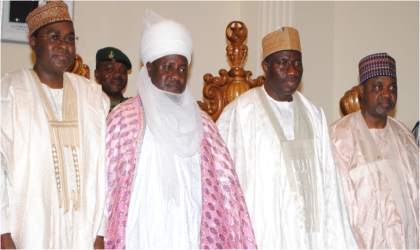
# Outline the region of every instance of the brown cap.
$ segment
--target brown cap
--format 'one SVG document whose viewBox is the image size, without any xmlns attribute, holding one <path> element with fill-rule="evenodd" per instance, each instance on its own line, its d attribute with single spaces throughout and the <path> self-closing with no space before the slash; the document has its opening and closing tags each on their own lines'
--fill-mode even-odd
<svg viewBox="0 0 420 250">
<path fill-rule="evenodd" d="M 296 29 L 289 27 L 282 27 L 282 28 L 268 34 L 264 37 L 262 41 L 263 53 L 263 57 L 264 59 L 269 55 L 276 52 L 284 50 L 295 50 L 301 52 L 300 40 L 298 31 Z"/>
<path fill-rule="evenodd" d="M 72 22 L 68 9 L 67 5 L 63 2 L 59 1 L 50 1 L 46 3 L 46 4 L 35 9 L 30 13 L 28 15 L 26 19 L 27 24 L 29 29 L 29 35 L 32 35 L 34 31 L 45 25 L 56 22 L 63 21 L 68 21 Z"/>
</svg>

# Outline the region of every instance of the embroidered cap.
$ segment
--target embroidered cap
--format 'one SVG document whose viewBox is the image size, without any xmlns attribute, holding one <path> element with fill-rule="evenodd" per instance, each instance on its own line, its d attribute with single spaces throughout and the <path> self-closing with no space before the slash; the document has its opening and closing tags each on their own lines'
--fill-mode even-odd
<svg viewBox="0 0 420 250">
<path fill-rule="evenodd" d="M 371 78 L 378 76 L 390 76 L 396 78 L 396 63 L 394 59 L 386 53 L 376 53 L 378 54 L 373 54 L 365 57 L 359 62 L 359 66 L 360 84 Z"/>
<path fill-rule="evenodd" d="M 269 55 L 276 52 L 286 50 L 295 50 L 301 52 L 300 40 L 298 31 L 296 29 L 289 27 L 282 27 L 273 32 L 270 33 L 265 36 L 262 41 L 263 53 L 263 57 L 264 59 Z"/>
<path fill-rule="evenodd" d="M 112 47 L 104 47 L 106 48 L 99 49 L 96 54 L 96 64 L 97 64 L 103 61 L 114 61 L 124 63 L 129 71 L 132 67 L 132 65 L 128 57 L 120 50 L 116 48 Z"/>
<path fill-rule="evenodd" d="M 35 31 L 41 27 L 51 23 L 62 21 L 68 21 L 72 22 L 68 9 L 67 5 L 63 2 L 59 1 L 49 1 L 44 5 L 40 6 L 29 13 L 26 19 L 27 24 L 29 29 L 29 35 L 32 35 Z"/>
</svg>

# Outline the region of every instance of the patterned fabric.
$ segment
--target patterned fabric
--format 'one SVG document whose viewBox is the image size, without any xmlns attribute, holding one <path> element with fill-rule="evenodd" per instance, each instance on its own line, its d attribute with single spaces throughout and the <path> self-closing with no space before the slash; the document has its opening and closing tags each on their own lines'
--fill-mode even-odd
<svg viewBox="0 0 420 250">
<path fill-rule="evenodd" d="M 66 214 L 68 212 L 71 200 L 76 211 L 80 208 L 80 175 L 78 159 L 78 152 L 80 145 L 79 139 L 77 107 L 77 99 L 75 90 L 68 78 L 64 74 L 63 81 L 63 109 L 62 114 L 63 118 L 60 122 L 54 114 L 53 109 L 43 88 L 40 80 L 37 74 L 34 70 L 30 70 L 34 78 L 43 103 L 50 130 L 50 136 L 52 151 L 52 156 L 54 163 L 55 175 L 58 194 L 59 205 L 60 209 L 64 206 Z M 64 153 L 66 148 L 70 148 L 72 152 L 72 157 L 69 159 L 66 158 Z M 68 176 L 66 169 L 69 165 L 74 167 L 74 175 L 69 175 Z M 76 190 L 72 189 L 72 186 L 77 188 Z M 76 178 L 71 178 L 73 176 Z"/>
<path fill-rule="evenodd" d="M 394 59 L 386 53 L 378 53 L 367 56 L 360 61 L 359 64 L 360 84 L 373 77 L 380 76 L 390 76 L 396 78 L 396 63 Z"/>
<path fill-rule="evenodd" d="M 256 248 L 255 239 L 250 219 L 245 201 L 233 163 L 226 147 L 210 117 L 203 113 L 203 119 L 204 137 L 200 147 L 202 184 L 202 214 L 200 234 L 200 248 L 206 249 L 225 248 Z M 107 204 L 109 216 L 109 222 L 106 234 L 105 245 L 106 249 L 125 249 L 126 226 L 132 185 L 136 161 L 138 145 L 142 140 L 145 128 L 145 121 L 140 99 L 138 96 L 128 100 L 115 108 L 107 118 L 108 131 L 106 148 L 107 152 L 108 178 L 109 183 Z"/>
<path fill-rule="evenodd" d="M 68 9 L 67 4 L 60 1 L 48 1 L 45 5 L 41 5 L 30 13 L 28 15 L 26 19 L 27 24 L 29 29 L 29 34 L 32 35 L 34 31 L 45 25 L 55 22 L 68 21 L 72 22 Z"/>
</svg>

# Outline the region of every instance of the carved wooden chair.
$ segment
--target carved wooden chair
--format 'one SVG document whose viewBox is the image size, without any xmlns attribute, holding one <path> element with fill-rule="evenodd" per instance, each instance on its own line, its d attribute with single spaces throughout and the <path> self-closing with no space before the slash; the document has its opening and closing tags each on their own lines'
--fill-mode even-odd
<svg viewBox="0 0 420 250">
<path fill-rule="evenodd" d="M 82 59 L 77 53 L 75 56 L 75 59 L 73 63 L 66 71 L 67 72 L 73 73 L 84 77 L 88 79 L 90 79 L 90 70 L 88 65 L 84 64 Z"/>
<path fill-rule="evenodd" d="M 340 108 L 343 114 L 344 115 L 345 115 L 358 111 L 360 108 L 359 98 L 358 91 L 358 86 L 355 86 L 350 89 L 351 90 L 346 91 L 344 95 L 340 100 Z"/>
<path fill-rule="evenodd" d="M 248 31 L 244 23 L 238 21 L 234 21 L 229 23 L 226 29 L 226 37 L 231 43 L 226 47 L 227 55 L 232 66 L 230 70 L 228 71 L 224 69 L 219 70 L 219 77 L 214 77 L 209 73 L 205 74 L 203 78 L 205 83 L 203 90 L 203 95 L 209 102 L 205 102 L 197 101 L 201 109 L 210 115 L 214 122 L 216 121 L 222 112 L 225 106 L 235 99 L 237 97 L 251 88 L 263 85 L 265 78 L 261 76 L 254 80 L 251 79 L 252 73 L 243 69 L 243 65 L 248 51 L 248 47 L 242 43 L 247 39 Z"/>
</svg>

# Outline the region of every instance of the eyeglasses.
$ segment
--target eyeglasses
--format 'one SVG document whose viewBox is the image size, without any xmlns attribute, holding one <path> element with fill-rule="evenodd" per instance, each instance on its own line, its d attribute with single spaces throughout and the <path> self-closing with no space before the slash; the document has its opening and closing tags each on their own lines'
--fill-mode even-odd
<svg viewBox="0 0 420 250">
<path fill-rule="evenodd" d="M 57 43 L 61 43 L 63 40 L 68 44 L 75 45 L 79 38 L 78 37 L 74 37 L 68 36 L 69 37 L 64 37 L 57 35 L 50 35 L 48 36 L 36 36 L 39 37 L 45 37 L 50 41 L 48 42 L 59 44 Z"/>
</svg>

